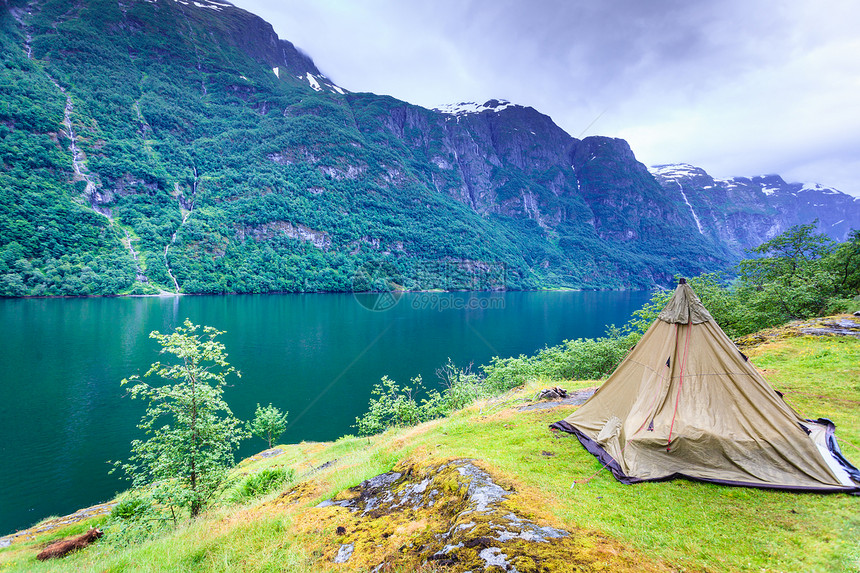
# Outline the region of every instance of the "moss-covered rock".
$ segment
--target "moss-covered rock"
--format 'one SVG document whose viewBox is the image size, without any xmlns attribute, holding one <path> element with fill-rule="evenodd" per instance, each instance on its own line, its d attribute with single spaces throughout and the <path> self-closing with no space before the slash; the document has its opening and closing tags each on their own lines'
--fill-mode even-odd
<svg viewBox="0 0 860 573">
<path fill-rule="evenodd" d="M 502 485 L 472 460 L 457 459 L 423 463 L 406 463 L 351 488 L 316 506 L 307 516 L 335 533 L 330 546 L 323 551 L 332 563 L 343 563 L 352 569 L 376 571 L 389 570 L 416 570 L 430 566 L 452 571 L 590 571 L 601 570 L 587 554 L 591 540 L 585 541 L 572 532 L 536 523 L 525 516 L 518 493 L 510 486 Z"/>
<path fill-rule="evenodd" d="M 767 342 L 802 336 L 839 336 L 860 337 L 860 318 L 846 314 L 832 316 L 793 321 L 781 326 L 762 330 L 739 338 L 734 341 L 741 350 L 749 350 Z"/>
</svg>

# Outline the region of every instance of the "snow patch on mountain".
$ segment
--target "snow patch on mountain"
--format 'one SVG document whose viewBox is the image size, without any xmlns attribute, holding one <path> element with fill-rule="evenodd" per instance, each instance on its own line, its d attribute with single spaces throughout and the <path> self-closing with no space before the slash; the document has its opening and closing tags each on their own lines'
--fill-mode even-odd
<svg viewBox="0 0 860 573">
<path fill-rule="evenodd" d="M 841 194 L 843 193 L 830 187 L 824 186 L 818 183 L 807 182 L 803 184 L 803 185 L 799 192 L 810 191 L 818 191 L 824 194 Z"/>
<path fill-rule="evenodd" d="M 690 177 L 704 174 L 704 172 L 699 168 L 686 163 L 680 163 L 676 164 L 653 165 L 648 168 L 649 172 L 653 175 L 669 179 L 677 179 L 685 177 Z"/>
<path fill-rule="evenodd" d="M 234 8 L 232 4 L 226 2 L 213 0 L 194 0 L 190 1 L 184 0 L 174 0 L 174 2 L 187 6 L 192 4 L 197 7 L 202 8 L 211 9 L 217 11 L 221 11 L 225 8 Z M 147 2 L 154 3 L 157 1 L 155 0 L 146 0 Z"/>
<path fill-rule="evenodd" d="M 463 102 L 455 104 L 445 104 L 432 110 L 445 114 L 459 117 L 464 115 L 481 113 L 488 111 L 499 112 L 515 105 L 506 100 L 493 99 L 482 104 L 478 104 L 474 102 Z"/>
<path fill-rule="evenodd" d="M 325 90 L 337 93 L 341 95 L 347 95 L 348 91 L 335 84 L 323 75 L 316 75 L 308 72 L 304 75 L 296 75 L 296 79 L 307 81 L 311 88 L 319 92 Z"/>
</svg>

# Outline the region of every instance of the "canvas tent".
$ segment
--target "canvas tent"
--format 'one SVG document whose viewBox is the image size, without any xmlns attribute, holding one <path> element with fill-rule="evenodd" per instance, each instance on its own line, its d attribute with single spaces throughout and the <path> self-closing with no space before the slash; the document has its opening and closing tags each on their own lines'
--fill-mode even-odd
<svg viewBox="0 0 860 573">
<path fill-rule="evenodd" d="M 860 472 L 843 457 L 834 436 L 834 424 L 827 419 L 809 420 L 802 418 L 774 391 L 716 323 L 683 278 L 670 301 L 633 350 L 589 400 L 569 416 L 551 427 L 575 434 L 586 449 L 594 455 L 623 483 L 664 480 L 681 477 L 725 484 L 807 491 L 860 493 Z"/>
</svg>

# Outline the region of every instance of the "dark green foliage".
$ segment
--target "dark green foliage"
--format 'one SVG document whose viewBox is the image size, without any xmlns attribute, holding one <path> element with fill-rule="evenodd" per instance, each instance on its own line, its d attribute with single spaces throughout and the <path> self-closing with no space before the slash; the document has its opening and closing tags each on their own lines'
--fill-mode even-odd
<svg viewBox="0 0 860 573">
<path fill-rule="evenodd" d="M 750 251 L 758 258 L 746 259 L 740 263 L 738 269 L 741 282 L 741 296 L 752 311 L 766 318 L 768 323 L 777 323 L 792 319 L 805 318 L 817 315 L 823 311 L 829 299 L 835 295 L 837 284 L 828 260 L 834 251 L 832 240 L 822 234 L 815 234 L 815 223 L 795 227 Z"/>
<path fill-rule="evenodd" d="M 250 499 L 263 496 L 281 486 L 292 482 L 295 478 L 295 473 L 293 469 L 275 468 L 267 468 L 249 476 L 239 485 L 237 492 L 238 499 Z"/>
<path fill-rule="evenodd" d="M 831 254 L 828 264 L 835 279 L 835 289 L 840 296 L 857 296 L 860 292 L 860 230 L 855 229 L 850 232 L 847 241 L 836 246 Z"/>
<path fill-rule="evenodd" d="M 731 337 L 737 337 L 792 320 L 854 310 L 860 293 L 860 234 L 856 230 L 849 233 L 849 241 L 835 245 L 826 235 L 815 233 L 815 223 L 794 227 L 749 252 L 756 257 L 742 260 L 736 268 L 736 278 L 730 282 L 723 273 L 704 274 L 687 280 L 722 329 Z M 646 323 L 653 320 L 665 304 L 670 293 L 666 291 L 656 291 L 651 303 L 641 312 Z"/>
</svg>

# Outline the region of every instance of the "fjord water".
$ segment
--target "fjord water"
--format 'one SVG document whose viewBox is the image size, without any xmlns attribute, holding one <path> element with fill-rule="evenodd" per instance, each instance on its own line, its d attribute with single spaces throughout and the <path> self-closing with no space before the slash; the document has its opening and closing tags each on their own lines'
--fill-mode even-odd
<svg viewBox="0 0 860 573">
<path fill-rule="evenodd" d="M 648 298 L 648 292 L 407 293 L 398 301 L 382 301 L 374 295 L 329 294 L 198 297 L 0 300 L 0 453 L 0 535 L 25 527 L 49 515 L 62 515 L 107 499 L 127 486 L 116 474 L 108 476 L 108 460 L 126 460 L 131 440 L 142 435 L 136 426 L 146 405 L 128 398 L 119 381 L 135 373 L 143 374 L 158 357 L 158 345 L 147 336 L 153 330 L 169 332 L 185 319 L 222 329 L 229 362 L 241 372 L 241 379 L 233 376 L 225 395 L 235 414 L 245 420 L 252 417 L 256 404 L 273 404 L 289 412 L 289 425 L 280 442 L 331 440 L 354 431 L 351 425 L 366 409 L 372 386 L 385 374 L 403 384 L 420 373 L 429 387 L 437 382 L 434 372 L 450 357 L 457 365 L 486 364 L 494 356 L 513 356 L 573 338 L 601 336 L 609 324 L 622 325 Z M 265 442 L 255 437 L 244 442 L 240 457 L 265 449 Z M 395 303 L 386 311 L 372 309 Z"/>
</svg>

